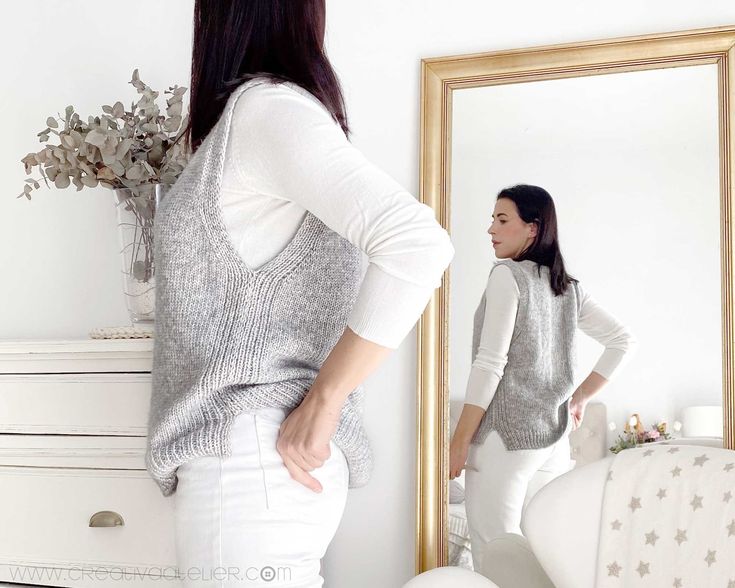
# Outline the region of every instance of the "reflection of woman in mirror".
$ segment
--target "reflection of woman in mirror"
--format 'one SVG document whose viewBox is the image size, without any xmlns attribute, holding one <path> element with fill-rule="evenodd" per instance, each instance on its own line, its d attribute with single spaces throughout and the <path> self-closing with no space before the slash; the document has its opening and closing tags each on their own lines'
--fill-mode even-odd
<svg viewBox="0 0 735 588">
<path fill-rule="evenodd" d="M 465 500 L 475 569 L 482 572 L 481 557 L 487 542 L 505 533 L 521 534 L 520 524 L 523 509 L 537 489 L 570 469 L 569 433 L 581 423 L 586 405 L 629 356 L 635 342 L 631 332 L 586 293 L 579 281 L 567 274 L 559 246 L 555 205 L 550 195 L 542 187 L 519 185 L 500 191 L 494 208 L 493 221 L 489 229 L 497 261 L 491 270 L 483 296 L 474 318 L 472 361 L 464 406 L 450 446 L 450 479 L 458 477 L 465 466 Z M 588 377 L 573 390 L 577 327 L 606 347 Z"/>
</svg>

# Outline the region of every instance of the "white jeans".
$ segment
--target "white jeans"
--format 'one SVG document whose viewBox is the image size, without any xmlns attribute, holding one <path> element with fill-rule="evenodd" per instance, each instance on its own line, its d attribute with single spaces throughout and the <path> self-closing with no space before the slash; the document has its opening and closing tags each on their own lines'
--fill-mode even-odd
<svg viewBox="0 0 735 588">
<path fill-rule="evenodd" d="M 535 493 L 548 482 L 571 469 L 569 436 L 567 431 L 555 444 L 545 448 L 507 451 L 497 431 L 492 430 L 481 445 L 470 444 L 465 473 L 465 504 L 470 537 L 474 570 L 482 570 L 482 556 L 488 543 L 504 533 L 522 534 L 520 527 L 523 510 Z"/>
<path fill-rule="evenodd" d="M 309 473 L 320 481 L 324 491 L 316 493 L 292 478 L 276 449 L 280 425 L 288 413 L 280 407 L 243 412 L 235 418 L 232 429 L 232 455 L 224 458 L 209 456 L 194 459 L 178 467 L 178 483 L 174 498 L 176 534 L 177 565 L 184 587 L 208 588 L 257 587 L 322 588 L 320 562 L 339 525 L 346 502 L 349 472 L 344 453 L 330 440 L 331 455 L 323 465 Z"/>
</svg>

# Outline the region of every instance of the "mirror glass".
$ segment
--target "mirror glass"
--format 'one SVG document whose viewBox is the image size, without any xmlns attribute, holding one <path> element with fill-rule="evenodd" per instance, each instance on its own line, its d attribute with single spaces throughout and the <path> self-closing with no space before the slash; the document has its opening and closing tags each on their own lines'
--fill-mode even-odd
<svg viewBox="0 0 735 588">
<path fill-rule="evenodd" d="M 626 432 L 648 435 L 647 443 L 665 440 L 645 431 L 664 429 L 672 439 L 721 437 L 722 380 L 718 81 L 716 65 L 701 65 L 454 90 L 452 110 L 450 229 L 456 251 L 450 274 L 449 365 L 452 439 L 463 410 L 473 367 L 473 321 L 488 284 L 490 271 L 498 258 L 489 233 L 499 191 L 519 183 L 543 187 L 554 198 L 560 246 L 567 272 L 580 281 L 586 295 L 637 339 L 635 351 L 625 356 L 605 385 L 589 401 L 581 424 L 572 423 L 554 448 L 508 450 L 491 431 L 481 445 L 471 445 L 464 470 L 449 483 L 449 564 L 477 569 L 491 566 L 482 554 L 499 554 L 487 545 L 507 532 L 518 534 L 523 507 L 538 490 L 565 471 L 611 454 L 611 448 Z M 576 329 L 577 360 L 572 392 L 588 377 L 607 347 L 599 339 L 613 336 L 598 321 L 598 338 Z M 517 438 L 534 429 L 533 419 L 515 419 Z M 615 363 L 610 352 L 606 370 Z M 511 408 L 523 411 L 521 400 Z M 489 326 L 502 330 L 502 321 Z"/>
</svg>

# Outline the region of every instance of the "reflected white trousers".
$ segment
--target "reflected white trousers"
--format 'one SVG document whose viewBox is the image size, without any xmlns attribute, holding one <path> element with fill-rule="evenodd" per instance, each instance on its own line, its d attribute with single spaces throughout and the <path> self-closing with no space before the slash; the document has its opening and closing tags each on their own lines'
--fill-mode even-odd
<svg viewBox="0 0 735 588">
<path fill-rule="evenodd" d="M 481 445 L 471 444 L 467 456 L 465 475 L 465 507 L 470 536 L 474 570 L 482 571 L 482 556 L 488 543 L 504 533 L 522 534 L 520 525 L 524 508 L 539 489 L 555 478 L 569 471 L 572 467 L 568 429 L 558 442 L 546 448 L 508 451 L 497 431 L 492 430 Z"/>
<path fill-rule="evenodd" d="M 184 587 L 207 588 L 253 587 L 286 588 L 322 588 L 321 560 L 338 527 L 346 503 L 349 473 L 344 453 L 330 440 L 331 455 L 322 466 L 309 473 L 320 481 L 324 491 L 316 493 L 292 478 L 276 448 L 280 425 L 288 413 L 282 408 L 266 408 L 242 413 L 234 420 L 232 428 L 232 455 L 227 457 L 206 456 L 191 460 L 177 468 L 178 484 L 174 496 L 177 567 Z"/>
</svg>

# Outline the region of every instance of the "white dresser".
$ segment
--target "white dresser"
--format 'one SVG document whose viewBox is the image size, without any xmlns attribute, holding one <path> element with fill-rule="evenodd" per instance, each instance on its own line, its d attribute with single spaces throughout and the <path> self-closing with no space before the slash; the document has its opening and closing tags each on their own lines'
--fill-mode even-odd
<svg viewBox="0 0 735 588">
<path fill-rule="evenodd" d="M 151 381 L 152 339 L 102 340 L 98 339 L 55 341 L 0 341 L 0 582 L 80 588 L 96 586 L 180 587 L 175 568 L 173 497 L 164 498 L 145 469 L 144 460 Z"/>
</svg>

